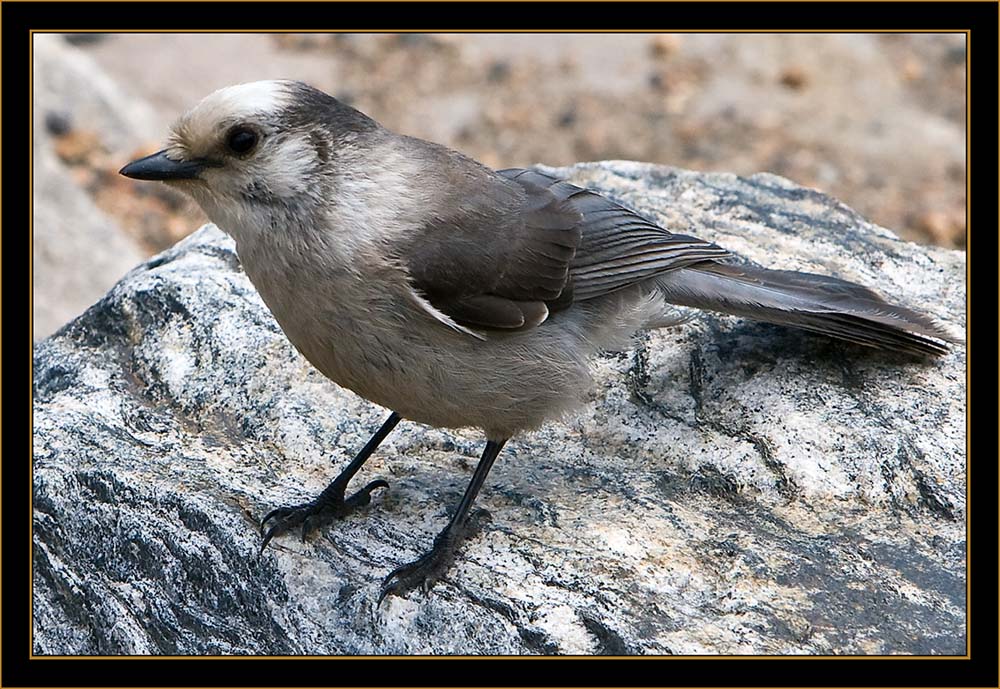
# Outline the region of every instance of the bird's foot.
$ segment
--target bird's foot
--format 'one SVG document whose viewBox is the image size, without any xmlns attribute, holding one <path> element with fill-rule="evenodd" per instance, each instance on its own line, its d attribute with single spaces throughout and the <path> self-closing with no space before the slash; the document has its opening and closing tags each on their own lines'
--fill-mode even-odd
<svg viewBox="0 0 1000 689">
<path fill-rule="evenodd" d="M 451 525 L 436 537 L 431 550 L 413 562 L 401 566 L 395 569 L 383 580 L 376 608 L 389 595 L 404 596 L 411 591 L 418 588 L 426 594 L 451 566 L 458 546 L 470 532 L 479 532 L 483 521 L 489 520 L 489 513 L 485 510 L 476 510 L 461 528 Z"/>
<path fill-rule="evenodd" d="M 272 538 L 299 526 L 301 530 L 301 536 L 303 543 L 308 534 L 326 518 L 341 518 L 358 508 L 369 504 L 371 500 L 371 492 L 378 488 L 388 488 L 389 483 L 380 479 L 372 482 L 348 498 L 344 498 L 346 484 L 339 484 L 336 480 L 315 499 L 299 505 L 277 508 L 268 513 L 260 522 L 260 530 L 264 537 L 260 550 L 261 554 Z M 268 528 L 269 521 L 274 523 Z"/>
<path fill-rule="evenodd" d="M 387 595 L 405 596 L 410 591 L 419 588 L 426 594 L 450 566 L 454 558 L 455 546 L 451 539 L 447 539 L 448 533 L 444 532 L 437 537 L 431 550 L 413 562 L 401 566 L 392 571 L 383 581 L 377 605 L 378 607 Z"/>
</svg>

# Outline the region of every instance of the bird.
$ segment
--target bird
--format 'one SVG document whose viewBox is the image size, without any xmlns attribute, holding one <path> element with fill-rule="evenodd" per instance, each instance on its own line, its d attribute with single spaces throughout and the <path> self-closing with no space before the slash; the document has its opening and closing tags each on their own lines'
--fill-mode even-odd
<svg viewBox="0 0 1000 689">
<path fill-rule="evenodd" d="M 297 528 L 304 540 L 322 519 L 341 518 L 370 502 L 373 491 L 389 487 L 381 478 L 348 495 L 348 483 L 402 419 L 435 427 L 480 429 L 486 446 L 459 505 L 426 554 L 393 570 L 382 580 L 378 600 L 431 588 L 447 572 L 470 529 L 472 506 L 505 442 L 582 406 L 592 385 L 591 360 L 601 350 L 625 348 L 637 331 L 677 324 L 675 305 L 709 310 L 807 330 L 868 347 L 923 357 L 940 356 L 961 339 L 946 324 L 886 299 L 867 287 L 835 277 L 746 265 L 718 244 L 666 228 L 603 195 L 534 168 L 492 169 L 443 145 L 390 131 L 362 112 L 301 81 L 267 80 L 229 86 L 209 95 L 174 122 L 165 149 L 127 164 L 119 172 L 130 179 L 161 181 L 190 195 L 235 244 L 243 269 L 292 345 L 329 380 L 392 412 L 344 470 L 312 501 L 273 509 L 261 519 L 262 552 L 273 538 Z"/>
</svg>

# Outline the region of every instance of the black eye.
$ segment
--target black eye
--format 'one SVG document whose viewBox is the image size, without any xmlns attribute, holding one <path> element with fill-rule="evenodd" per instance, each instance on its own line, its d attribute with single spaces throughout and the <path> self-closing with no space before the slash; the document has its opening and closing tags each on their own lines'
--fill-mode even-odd
<svg viewBox="0 0 1000 689">
<path fill-rule="evenodd" d="M 256 132 L 248 128 L 242 127 L 237 127 L 230 131 L 227 137 L 226 144 L 229 149 L 238 154 L 243 154 L 249 152 L 257 144 L 258 136 Z"/>
</svg>

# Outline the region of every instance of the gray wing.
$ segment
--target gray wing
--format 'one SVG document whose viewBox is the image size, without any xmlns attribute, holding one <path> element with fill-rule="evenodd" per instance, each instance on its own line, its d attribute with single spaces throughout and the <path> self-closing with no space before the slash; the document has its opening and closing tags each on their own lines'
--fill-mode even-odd
<svg viewBox="0 0 1000 689">
<path fill-rule="evenodd" d="M 449 209 L 448 215 L 431 219 L 411 241 L 404 255 L 414 286 L 433 308 L 455 323 L 476 328 L 517 329 L 532 327 L 544 321 L 550 313 L 579 301 L 607 294 L 657 274 L 702 260 L 729 256 L 726 250 L 693 237 L 672 234 L 631 211 L 591 191 L 534 170 L 510 169 L 494 172 L 477 165 L 462 167 L 463 184 L 451 188 L 475 192 L 460 197 L 447 190 L 438 205 Z"/>
<path fill-rule="evenodd" d="M 502 175 L 520 182 L 547 188 L 555 197 L 568 203 L 582 215 L 580 244 L 570 266 L 572 301 L 581 301 L 609 293 L 659 274 L 701 261 L 729 257 L 730 253 L 717 245 L 691 236 L 671 233 L 634 212 L 594 192 L 535 170 L 513 169 L 498 171 Z M 560 303 L 569 304 L 563 298 Z"/>
<path fill-rule="evenodd" d="M 494 172 L 466 159 L 461 169 L 466 183 L 453 186 L 466 195 L 445 200 L 450 216 L 432 220 L 417 236 L 409 262 L 415 288 L 431 302 L 429 308 L 440 320 L 477 338 L 482 336 L 466 327 L 515 329 L 534 327 L 552 312 L 652 278 L 667 301 L 810 330 L 868 346 L 926 355 L 942 355 L 948 348 L 930 338 L 959 342 L 963 340 L 930 317 L 885 300 L 869 288 L 832 277 L 719 263 L 731 254 L 717 245 L 690 236 L 675 234 L 598 194 L 535 170 L 511 169 Z"/>
<path fill-rule="evenodd" d="M 547 303 L 557 301 L 566 289 L 570 264 L 580 242 L 580 212 L 543 187 L 527 182 L 520 184 L 463 157 L 436 147 L 427 147 L 424 154 L 437 156 L 432 167 L 434 178 L 425 181 L 431 188 L 433 215 L 412 235 L 401 253 L 410 274 L 412 285 L 434 310 L 445 316 L 441 320 L 478 328 L 514 329 L 531 327 L 545 320 L 550 312 Z"/>
</svg>

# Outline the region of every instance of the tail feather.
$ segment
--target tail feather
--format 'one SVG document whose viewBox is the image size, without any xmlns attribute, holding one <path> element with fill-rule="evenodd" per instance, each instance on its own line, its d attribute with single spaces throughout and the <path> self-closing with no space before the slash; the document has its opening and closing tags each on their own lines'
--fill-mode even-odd
<svg viewBox="0 0 1000 689">
<path fill-rule="evenodd" d="M 948 351 L 947 345 L 935 340 L 955 342 L 963 341 L 934 319 L 905 307 L 889 303 L 871 289 L 833 277 L 790 271 L 779 271 L 709 262 L 704 262 L 662 274 L 655 279 L 667 302 L 691 306 L 808 330 L 867 346 L 922 355 L 942 355 Z"/>
</svg>

